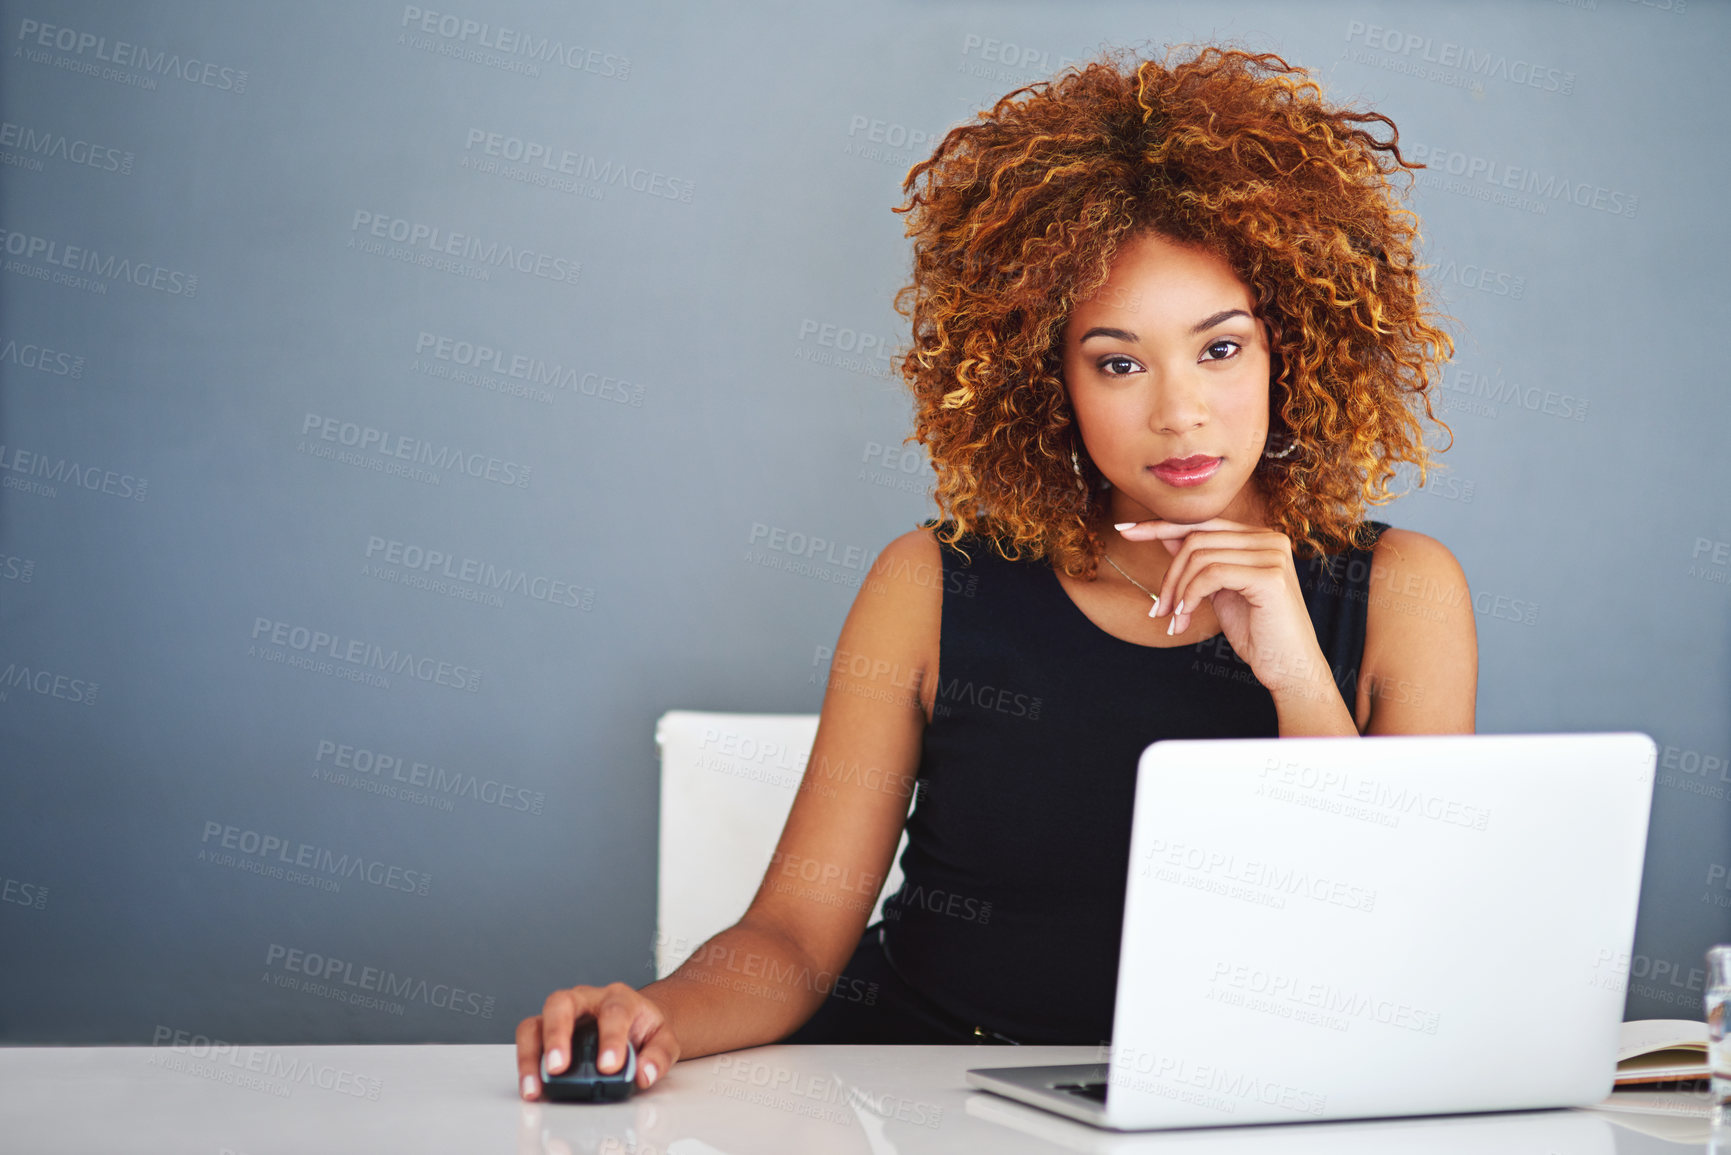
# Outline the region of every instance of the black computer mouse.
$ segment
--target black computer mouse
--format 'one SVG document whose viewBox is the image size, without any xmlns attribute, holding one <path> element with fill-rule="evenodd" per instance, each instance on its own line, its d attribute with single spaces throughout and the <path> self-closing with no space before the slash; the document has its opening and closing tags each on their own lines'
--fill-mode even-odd
<svg viewBox="0 0 1731 1155">
<path fill-rule="evenodd" d="M 610 1074 L 598 1072 L 596 1065 L 598 1054 L 598 1025 L 592 1016 L 582 1016 L 574 1023 L 570 1063 L 564 1071 L 554 1074 L 548 1072 L 545 1053 L 541 1062 L 542 1097 L 547 1100 L 569 1102 L 616 1102 L 627 1098 L 634 1092 L 637 1062 L 634 1046 L 627 1040 L 625 1061 L 619 1070 Z"/>
</svg>

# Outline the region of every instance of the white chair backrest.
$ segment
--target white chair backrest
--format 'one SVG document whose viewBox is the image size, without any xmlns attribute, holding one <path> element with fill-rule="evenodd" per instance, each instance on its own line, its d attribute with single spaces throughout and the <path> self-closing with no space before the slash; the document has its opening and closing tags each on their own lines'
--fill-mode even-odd
<svg viewBox="0 0 1731 1155">
<path fill-rule="evenodd" d="M 781 715 L 669 711 L 658 720 L 655 735 L 661 763 L 659 874 L 655 961 L 657 978 L 665 977 L 712 935 L 733 924 L 744 912 L 762 882 L 804 772 L 818 725 L 818 715 Z M 901 886 L 900 854 L 907 844 L 905 830 L 867 925 L 881 917 L 883 898 Z"/>
</svg>

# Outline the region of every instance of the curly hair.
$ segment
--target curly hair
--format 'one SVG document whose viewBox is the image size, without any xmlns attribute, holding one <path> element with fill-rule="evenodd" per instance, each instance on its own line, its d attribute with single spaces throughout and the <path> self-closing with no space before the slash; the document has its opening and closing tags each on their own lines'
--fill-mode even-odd
<svg viewBox="0 0 1731 1155">
<path fill-rule="evenodd" d="M 915 434 L 934 464 L 941 539 L 953 545 L 969 533 L 990 537 L 1004 556 L 1046 558 L 1070 576 L 1093 579 L 1103 545 L 1095 532 L 1103 482 L 1075 427 L 1062 377 L 1061 332 L 1071 308 L 1100 291 L 1119 245 L 1148 229 L 1220 255 L 1248 287 L 1271 336 L 1270 439 L 1291 437 L 1293 453 L 1257 465 L 1271 520 L 1303 558 L 1369 544 L 1364 506 L 1394 500 L 1388 486 L 1398 463 L 1416 464 L 1422 485 L 1431 459 L 1416 410 L 1436 422 L 1428 392 L 1453 343 L 1433 321 L 1417 258 L 1418 218 L 1400 205 L 1393 174 L 1422 166 L 1402 158 L 1393 121 L 1378 113 L 1328 105 L 1308 73 L 1277 56 L 1208 46 L 1181 59 L 1124 61 L 1125 49 L 1011 92 L 971 123 L 951 129 L 929 158 L 911 167 L 902 187 L 914 257 L 912 280 L 895 294 L 895 309 L 912 320 L 912 344 L 897 366 L 915 396 Z M 1385 125 L 1386 141 L 1364 127 Z"/>
</svg>

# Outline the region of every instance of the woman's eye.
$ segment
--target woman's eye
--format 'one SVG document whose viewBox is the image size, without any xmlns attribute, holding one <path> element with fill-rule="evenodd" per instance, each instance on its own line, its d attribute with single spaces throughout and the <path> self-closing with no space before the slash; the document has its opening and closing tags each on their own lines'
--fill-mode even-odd
<svg viewBox="0 0 1731 1155">
<path fill-rule="evenodd" d="M 1203 360 L 1209 360 L 1216 361 L 1228 359 L 1236 354 L 1242 348 L 1236 340 L 1223 339 L 1212 343 L 1205 350 Z"/>
<path fill-rule="evenodd" d="M 1128 357 L 1120 356 L 1110 356 L 1099 362 L 1099 367 L 1109 375 L 1125 375 L 1133 371 L 1136 366 L 1135 362 Z"/>
</svg>

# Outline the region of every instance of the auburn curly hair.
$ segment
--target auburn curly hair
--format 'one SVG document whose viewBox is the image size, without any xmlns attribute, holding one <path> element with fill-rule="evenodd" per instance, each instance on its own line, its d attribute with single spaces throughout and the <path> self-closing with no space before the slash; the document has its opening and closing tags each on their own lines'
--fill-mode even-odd
<svg viewBox="0 0 1731 1155">
<path fill-rule="evenodd" d="M 1307 72 L 1275 56 L 1208 46 L 1179 59 L 1139 60 L 1122 50 L 1007 94 L 973 123 L 951 129 L 930 157 L 911 168 L 902 186 L 907 235 L 915 239 L 912 281 L 896 292 L 895 308 L 912 321 L 912 344 L 898 366 L 915 397 L 915 434 L 935 465 L 940 539 L 954 546 L 967 533 L 990 537 L 1006 558 L 1044 557 L 1073 577 L 1093 579 L 1103 546 L 1093 529 L 1105 498 L 1072 416 L 1061 372 L 1063 325 L 1073 306 L 1101 289 L 1119 245 L 1146 229 L 1219 253 L 1248 287 L 1271 336 L 1270 441 L 1290 436 L 1294 452 L 1256 467 L 1272 521 L 1303 558 L 1368 544 L 1365 505 L 1387 503 L 1397 463 L 1416 464 L 1423 485 L 1430 457 L 1417 412 L 1436 422 L 1428 392 L 1453 343 L 1434 323 L 1416 255 L 1418 218 L 1400 205 L 1393 174 L 1422 166 L 1401 157 L 1395 124 L 1379 113 L 1329 106 Z M 1384 125 L 1385 141 L 1364 126 Z"/>
</svg>

